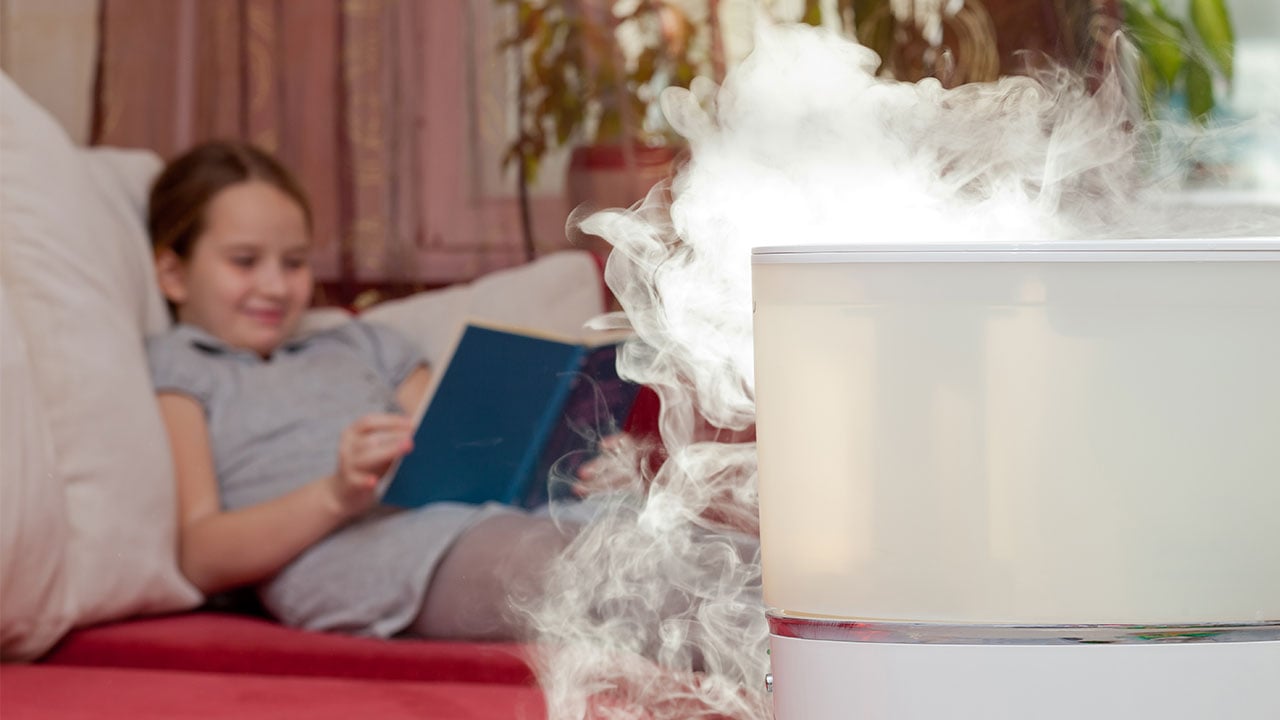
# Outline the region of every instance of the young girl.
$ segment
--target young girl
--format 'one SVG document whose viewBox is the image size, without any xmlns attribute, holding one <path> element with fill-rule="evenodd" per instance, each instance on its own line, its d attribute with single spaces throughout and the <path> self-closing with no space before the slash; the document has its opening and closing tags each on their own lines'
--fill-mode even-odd
<svg viewBox="0 0 1280 720">
<path fill-rule="evenodd" d="M 159 283 L 177 322 L 170 332 L 149 341 L 148 352 L 159 403 L 174 455 L 180 514 L 180 565 L 185 575 L 206 594 L 252 585 L 267 610 L 288 625 L 387 637 L 404 631 L 421 636 L 490 639 L 515 638 L 520 623 L 506 611 L 509 593 L 537 593 L 542 571 L 567 540 L 549 519 L 504 507 L 439 503 L 408 512 L 377 506 L 374 486 L 393 461 L 410 449 L 412 426 L 404 411 L 420 404 L 430 376 L 416 347 L 390 329 L 355 320 L 330 330 L 300 337 L 296 332 L 312 297 L 311 217 L 307 200 L 295 179 L 271 157 L 247 144 L 211 141 L 170 162 L 152 187 L 148 218 Z"/>
</svg>

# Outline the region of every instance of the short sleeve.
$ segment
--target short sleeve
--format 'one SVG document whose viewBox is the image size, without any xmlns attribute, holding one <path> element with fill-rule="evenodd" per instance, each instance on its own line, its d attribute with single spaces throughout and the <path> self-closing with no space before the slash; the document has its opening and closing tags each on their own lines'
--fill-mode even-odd
<svg viewBox="0 0 1280 720">
<path fill-rule="evenodd" d="M 357 319 L 350 322 L 350 330 L 354 340 L 361 345 L 375 371 L 390 387 L 398 387 L 417 367 L 427 364 L 422 350 L 408 338 L 392 328 L 383 324 L 372 323 Z"/>
<path fill-rule="evenodd" d="M 206 359 L 188 341 L 171 331 L 148 339 L 146 347 L 153 387 L 157 394 L 167 392 L 190 396 L 208 411 L 214 394 L 214 378 L 206 366 Z"/>
</svg>

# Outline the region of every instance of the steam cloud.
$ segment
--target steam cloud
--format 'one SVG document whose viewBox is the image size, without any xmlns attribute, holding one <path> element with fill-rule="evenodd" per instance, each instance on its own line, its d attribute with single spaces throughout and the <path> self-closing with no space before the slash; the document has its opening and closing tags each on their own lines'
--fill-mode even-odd
<svg viewBox="0 0 1280 720">
<path fill-rule="evenodd" d="M 619 355 L 622 375 L 657 389 L 662 401 L 661 428 L 669 456 L 653 471 L 642 448 L 625 447 L 611 454 L 605 472 L 618 490 L 602 498 L 600 511 L 555 566 L 547 599 L 527 607 L 543 652 L 541 678 L 553 720 L 602 717 L 667 719 L 701 717 L 770 718 L 762 681 L 769 665 L 757 546 L 754 444 L 719 442 L 708 425 L 740 435 L 754 424 L 750 253 L 757 246 L 901 242 L 1062 241 L 1089 238 L 1280 233 L 1276 213 L 1176 216 L 1160 203 L 1161 184 L 1177 179 L 1151 150 L 1149 130 L 1125 102 L 1120 75 L 1103 76 L 1092 89 L 1066 70 L 949 90 L 930 80 L 906 85 L 873 77 L 878 60 L 871 51 L 823 30 L 792 26 L 759 28 L 754 51 L 718 90 L 707 83 L 663 95 L 663 110 L 691 146 L 691 158 L 669 185 L 658 187 L 635 209 L 601 211 L 581 221 L 582 231 L 604 237 L 614 246 L 605 275 L 638 335 Z"/>
</svg>

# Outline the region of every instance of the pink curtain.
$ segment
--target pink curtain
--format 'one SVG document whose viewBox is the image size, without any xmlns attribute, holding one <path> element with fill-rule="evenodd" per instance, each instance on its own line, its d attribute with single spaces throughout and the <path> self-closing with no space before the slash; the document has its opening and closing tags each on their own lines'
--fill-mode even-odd
<svg viewBox="0 0 1280 720">
<path fill-rule="evenodd" d="M 298 174 L 312 198 L 317 224 L 316 275 L 350 292 L 370 284 L 439 285 L 524 261 L 514 199 L 477 181 L 488 153 L 478 132 L 477 65 L 504 62 L 494 48 L 474 45 L 474 3 L 469 0 L 103 0 L 101 48 L 93 139 L 98 144 L 151 148 L 167 158 L 199 140 L 217 137 L 246 138 L 278 154 Z M 561 209 L 553 203 L 541 213 L 553 215 Z"/>
</svg>

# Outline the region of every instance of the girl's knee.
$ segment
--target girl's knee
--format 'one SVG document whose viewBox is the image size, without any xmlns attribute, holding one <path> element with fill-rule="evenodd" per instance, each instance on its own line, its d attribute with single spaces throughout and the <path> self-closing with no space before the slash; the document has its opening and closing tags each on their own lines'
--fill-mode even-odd
<svg viewBox="0 0 1280 720">
<path fill-rule="evenodd" d="M 470 637 L 480 639 L 513 639 L 520 635 L 521 623 L 511 607 L 511 598 L 528 599 L 542 593 L 550 564 L 572 540 L 573 532 L 560 527 L 549 518 L 518 513 L 505 513 L 484 519 L 462 534 L 442 559 L 435 571 L 414 629 L 420 634 L 438 637 Z"/>
</svg>

